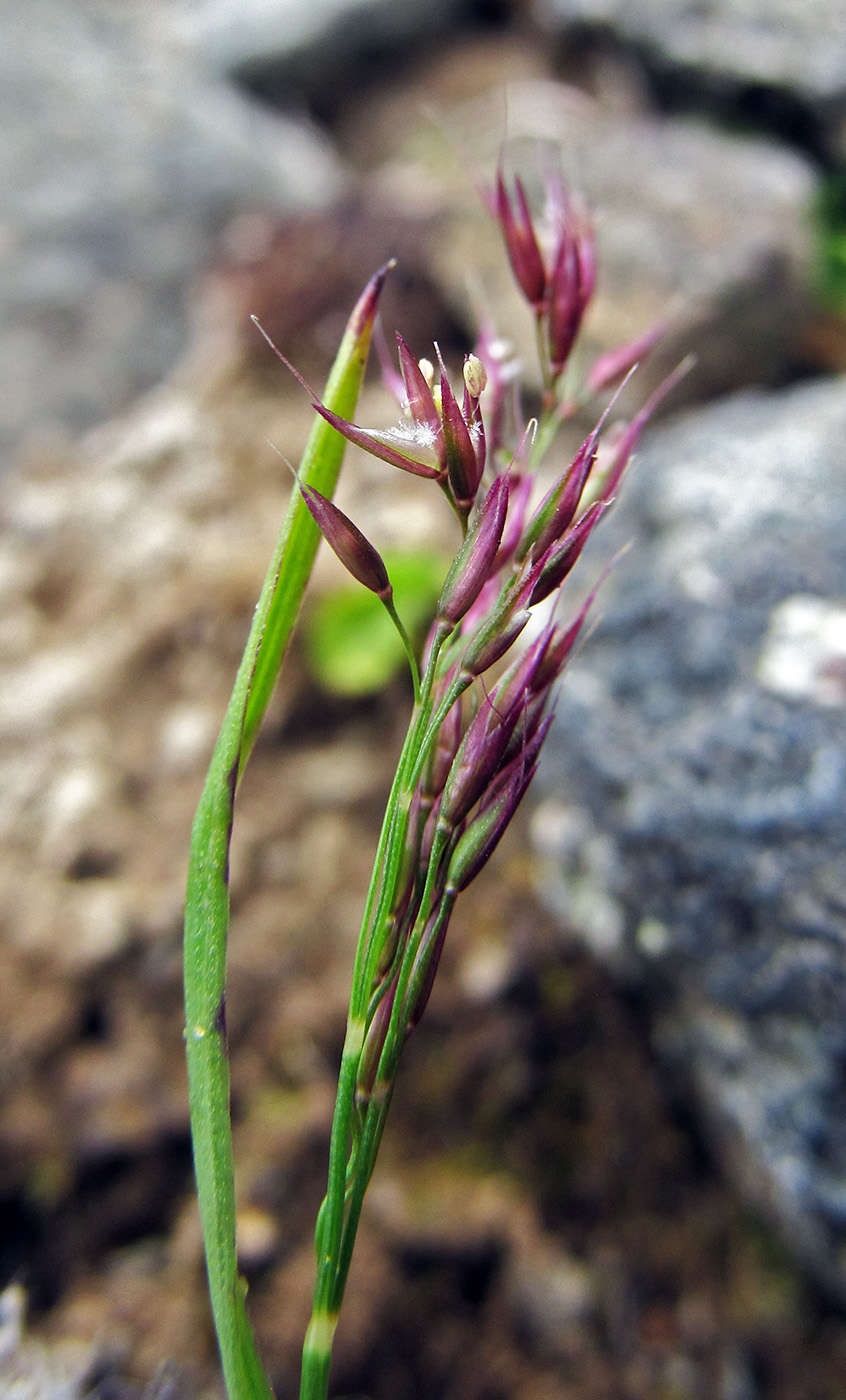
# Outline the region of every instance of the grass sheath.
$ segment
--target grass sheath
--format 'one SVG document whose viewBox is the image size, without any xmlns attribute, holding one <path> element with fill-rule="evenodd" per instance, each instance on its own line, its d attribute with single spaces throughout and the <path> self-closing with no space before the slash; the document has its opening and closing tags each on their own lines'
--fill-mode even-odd
<svg viewBox="0 0 846 1400">
<path fill-rule="evenodd" d="M 456 394 L 436 346 L 439 374 L 398 336 L 399 372 L 386 375 L 400 391 L 402 420 L 395 429 L 366 429 L 352 422 L 385 269 L 372 280 L 352 314 L 304 455 L 278 544 L 269 568 L 194 823 L 186 904 L 185 947 L 186 1039 L 194 1157 L 212 1304 L 229 1400 L 268 1400 L 273 1391 L 260 1363 L 245 1307 L 245 1286 L 238 1274 L 225 1008 L 229 851 L 236 790 L 277 677 L 322 534 L 356 580 L 379 596 L 403 639 L 415 692 L 409 725 L 389 794 L 355 954 L 349 1009 L 330 1139 L 327 1190 L 315 1230 L 316 1274 L 313 1309 L 303 1348 L 300 1400 L 327 1400 L 331 1355 L 361 1213 L 384 1129 L 403 1046 L 427 1005 L 455 903 L 492 854 L 530 784 L 552 717 L 556 687 L 581 632 L 592 598 L 563 627 L 554 620 L 560 589 L 613 497 L 647 418 L 679 376 L 672 374 L 619 435 L 604 469 L 601 438 L 605 413 L 572 462 L 557 464 L 555 483 L 532 512 L 533 468 L 555 449 L 557 427 L 598 387 L 610 389 L 631 369 L 636 349 L 653 345 L 654 332 L 599 359 L 579 386 L 570 353 L 593 290 L 596 261 L 592 225 L 547 164 L 543 215 L 534 215 L 522 180 L 507 181 L 501 169 L 492 199 L 514 274 L 536 322 L 544 396 L 540 422 L 524 422 L 516 376 L 501 341 L 487 332 L 466 360 Z M 444 494 L 462 530 L 421 657 L 397 614 L 387 566 L 364 535 L 331 501 L 346 439 L 392 466 L 432 481 Z M 542 606 L 544 615 L 517 657 L 508 654 Z M 493 670 L 503 659 L 510 664 L 492 686 Z"/>
</svg>

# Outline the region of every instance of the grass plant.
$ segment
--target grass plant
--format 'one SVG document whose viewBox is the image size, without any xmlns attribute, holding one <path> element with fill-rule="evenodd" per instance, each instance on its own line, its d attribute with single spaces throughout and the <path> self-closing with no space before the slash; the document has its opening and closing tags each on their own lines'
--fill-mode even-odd
<svg viewBox="0 0 846 1400">
<path fill-rule="evenodd" d="M 323 397 L 313 396 L 317 417 L 259 602 L 197 813 L 192 838 L 185 927 L 186 1038 L 195 1165 L 214 1317 L 229 1400 L 266 1400 L 271 1394 L 248 1321 L 237 1260 L 225 1005 L 229 851 L 236 791 L 282 663 L 321 533 L 356 580 L 378 600 L 399 635 L 411 673 L 415 701 L 384 815 L 357 946 L 329 1152 L 327 1192 L 316 1225 L 316 1284 L 302 1360 L 301 1400 L 326 1400 L 332 1349 L 362 1208 L 386 1122 L 402 1048 L 425 1010 L 456 900 L 490 858 L 529 786 L 552 718 L 556 685 L 582 631 L 594 594 L 564 623 L 555 618 L 559 591 L 612 500 L 648 415 L 676 379 L 672 375 L 632 422 L 603 437 L 605 414 L 538 503 L 533 476 L 541 458 L 555 453 L 557 428 L 590 398 L 614 389 L 655 341 L 654 333 L 599 358 L 577 384 L 571 357 L 594 288 L 596 261 L 592 225 L 554 170 L 542 170 L 537 211 L 520 176 L 510 180 L 501 167 L 490 200 L 515 277 L 534 317 L 543 388 L 539 420 L 523 421 L 518 369 L 505 342 L 489 329 L 466 360 L 456 389 L 442 361 L 418 360 L 398 335 L 398 371 L 384 367 L 402 414 L 395 427 L 366 429 L 353 421 L 385 269 L 376 274 L 354 309 Z M 390 465 L 433 481 L 457 519 L 457 550 L 443 580 L 429 636 L 419 656 L 395 606 L 390 570 L 362 532 L 331 500 L 347 440 Z"/>
</svg>

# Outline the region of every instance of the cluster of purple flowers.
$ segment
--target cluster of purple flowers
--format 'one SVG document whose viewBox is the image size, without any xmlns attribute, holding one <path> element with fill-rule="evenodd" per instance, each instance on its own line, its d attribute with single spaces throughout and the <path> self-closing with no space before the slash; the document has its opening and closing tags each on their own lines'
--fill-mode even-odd
<svg viewBox="0 0 846 1400">
<path fill-rule="evenodd" d="M 417 359 L 398 335 L 399 375 L 392 375 L 403 408 L 400 424 L 387 430 L 366 429 L 344 420 L 318 402 L 315 409 L 344 436 L 376 457 L 441 486 L 465 535 L 445 581 L 416 682 L 418 728 L 391 832 L 394 854 L 371 922 L 365 966 L 369 995 L 356 1088 L 362 1105 L 391 1086 L 393 1067 L 382 1055 L 391 1026 L 412 1029 L 427 1003 L 455 899 L 482 869 L 509 824 L 531 781 L 552 717 L 556 684 L 573 651 L 594 594 L 566 626 L 549 617 L 494 684 L 488 680 L 542 604 L 556 598 L 597 523 L 608 509 L 644 424 L 676 376 L 665 382 L 629 425 L 619 429 L 597 482 L 596 466 L 605 414 L 539 502 L 532 505 L 534 478 L 529 466 L 538 425 L 531 422 L 518 442 L 508 441 L 504 424 L 519 422 L 515 375 L 489 334 L 464 362 L 462 392 L 456 396 L 444 365 Z M 555 392 L 594 289 L 596 266 L 593 232 L 560 181 L 552 180 L 546 189 L 546 237 L 541 238 L 519 178 L 510 197 L 501 171 L 492 200 L 517 282 L 537 318 L 543 350 L 546 423 L 556 425 L 567 409 Z M 394 610 L 390 582 L 383 560 L 355 525 L 331 502 L 303 486 L 307 505 L 327 541 L 352 574 Z M 618 384 L 658 336 L 657 331 L 598 359 L 585 378 L 589 392 Z"/>
<path fill-rule="evenodd" d="M 567 363 L 595 287 L 597 266 L 595 238 L 592 227 L 557 172 L 551 172 L 545 182 L 544 238 L 540 236 L 530 210 L 525 187 L 519 176 L 515 178 L 513 197 L 509 194 L 501 168 L 498 174 L 494 198 L 495 211 L 502 230 L 515 279 L 545 332 L 541 344 L 551 382 L 557 381 Z M 542 247 L 544 241 L 549 246 L 545 256 Z"/>
</svg>

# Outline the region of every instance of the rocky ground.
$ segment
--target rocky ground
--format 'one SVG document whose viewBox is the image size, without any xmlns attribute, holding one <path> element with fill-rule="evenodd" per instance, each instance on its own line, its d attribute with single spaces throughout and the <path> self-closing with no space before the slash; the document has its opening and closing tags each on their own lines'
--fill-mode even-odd
<svg viewBox="0 0 846 1400">
<path fill-rule="evenodd" d="M 145 1400 L 220 1394 L 193 1194 L 181 1036 L 180 935 L 187 838 L 201 780 L 287 493 L 287 472 L 266 440 L 295 460 L 310 425 L 308 408 L 248 327 L 253 310 L 309 376 L 319 377 L 359 285 L 392 252 L 401 260 L 384 312 L 421 354 L 436 336 L 448 356 L 462 352 L 485 305 L 524 349 L 528 334 L 475 186 L 490 173 L 504 129 L 518 154 L 528 136 L 564 143 L 567 171 L 596 209 L 603 271 L 588 344 L 604 348 L 665 316 L 668 335 L 640 390 L 691 347 L 699 360 L 685 387 L 687 417 L 663 450 L 731 434 L 772 457 L 759 398 L 712 404 L 742 386 L 769 386 L 814 498 L 819 442 L 795 434 L 830 413 L 786 385 L 846 368 L 844 318 L 820 297 L 812 205 L 842 155 L 844 86 L 793 35 L 794 68 L 770 47 L 732 41 L 730 4 L 708 38 L 611 5 L 436 6 L 421 33 L 415 6 L 375 6 L 366 43 L 340 5 L 300 7 L 292 56 L 261 10 L 234 26 L 225 6 L 127 5 L 120 21 L 95 2 L 74 9 L 37 1 L 79 67 L 64 74 L 12 19 L 4 55 L 29 126 L 7 124 L 4 305 L 7 392 L 0 430 L 16 452 L 0 498 L 0 920 L 0 1064 L 0 1370 L 2 1400 Z M 673 1024 L 673 958 L 661 959 L 661 1023 L 647 989 L 657 941 L 680 929 L 682 1007 L 696 978 L 713 976 L 708 944 L 684 942 L 690 908 L 620 872 L 641 837 L 619 783 L 652 797 L 644 772 L 623 772 L 604 807 L 576 743 L 567 782 L 515 831 L 457 916 L 430 1010 L 409 1046 L 365 1220 L 336 1352 L 335 1393 L 431 1400 L 835 1400 L 846 1371 L 837 1186 L 829 1170 L 825 1246 L 798 1266 L 778 1230 L 779 1206 L 726 1147 L 697 1039 L 727 1000 L 737 1044 L 753 1045 L 739 997 L 718 991 Z M 294 1395 L 353 943 L 381 809 L 410 701 L 401 678 L 377 696 L 339 696 L 318 680 L 298 645 L 243 784 L 235 830 L 229 1014 L 241 1250 L 259 1342 L 280 1398 Z M 340 498 L 384 548 L 443 546 L 449 526 L 424 485 L 351 455 Z M 830 1142 L 816 1102 L 797 1089 L 782 1015 L 777 1058 L 809 1153 Z M 686 582 L 694 601 L 713 603 L 706 546 Z M 832 1031 L 825 1092 L 836 1109 L 842 1051 Z M 361 419 L 390 421 L 387 397 L 368 387 Z M 645 539 L 658 535 L 664 517 L 654 502 L 634 512 Z M 670 879 L 676 893 L 693 867 L 683 832 Z M 683 527 L 702 537 L 708 512 L 682 499 Z M 836 719 L 841 687 L 835 643 L 825 714 Z M 684 697 L 714 676 L 679 661 Z M 824 988 L 831 1025 L 839 1018 L 840 964 Z M 748 51 L 769 54 L 767 72 L 735 74 Z M 318 596 L 340 582 L 325 560 L 316 573 Z M 600 767 L 615 772 L 609 712 Z M 593 692 L 577 675 L 572 724 Z M 836 47 L 837 13 L 814 17 Z M 819 566 L 815 595 L 842 586 Z M 779 599 L 762 589 L 761 628 Z M 671 638 L 691 630 L 667 608 Z M 75 431 L 121 411 L 82 440 Z M 72 81 L 93 68 L 101 89 Z M 735 530 L 745 561 L 755 541 Z"/>
</svg>

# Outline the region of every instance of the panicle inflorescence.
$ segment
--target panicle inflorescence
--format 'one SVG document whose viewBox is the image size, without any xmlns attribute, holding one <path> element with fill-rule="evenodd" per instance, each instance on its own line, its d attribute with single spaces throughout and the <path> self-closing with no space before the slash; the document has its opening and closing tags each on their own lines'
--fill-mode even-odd
<svg viewBox="0 0 846 1400">
<path fill-rule="evenodd" d="M 235 792 L 279 671 L 321 533 L 349 572 L 381 601 L 403 642 L 413 681 L 414 705 L 385 813 L 357 945 L 330 1144 L 327 1192 L 316 1225 L 317 1281 L 303 1352 L 300 1400 L 327 1400 L 331 1351 L 364 1198 L 377 1155 L 403 1044 L 427 1006 L 456 901 L 494 853 L 531 782 L 553 719 L 557 684 L 583 632 L 599 583 L 567 622 L 554 619 L 562 587 L 613 499 L 648 418 L 687 367 L 683 364 L 653 392 L 630 423 L 604 428 L 616 394 L 571 459 L 559 462 L 546 493 L 538 491 L 538 465 L 556 451 L 557 430 L 598 392 L 618 389 L 659 337 L 659 328 L 601 355 L 584 371 L 573 354 L 596 283 L 596 243 L 590 219 L 548 160 L 539 182 L 507 177 L 501 162 L 490 199 L 518 285 L 534 316 L 543 390 L 537 417 L 525 421 L 520 402 L 520 367 L 511 347 L 489 320 L 454 381 L 436 343 L 432 359 L 418 359 L 398 334 L 398 369 L 382 344 L 383 377 L 400 402 L 400 420 L 388 428 L 367 428 L 351 422 L 388 264 L 370 281 L 347 326 L 322 402 L 264 331 L 265 339 L 310 395 L 323 421 L 313 425 L 276 552 L 267 575 L 195 821 L 186 906 L 185 948 L 187 1037 L 193 1139 L 210 1286 L 226 1380 L 233 1399 L 272 1400 L 245 1314 L 236 1248 L 234 1187 L 228 1114 L 230 1088 L 224 1020 L 229 848 Z M 389 570 L 374 545 L 331 499 L 344 449 L 338 434 L 385 462 L 439 485 L 459 523 L 462 537 L 443 583 L 422 657 L 397 612 Z"/>
<path fill-rule="evenodd" d="M 492 201 L 515 276 L 538 321 L 546 390 L 542 420 L 522 425 L 515 371 L 509 347 L 488 327 L 464 363 L 460 392 L 454 390 L 437 345 L 434 360 L 416 359 L 402 336 L 397 335 L 399 373 L 383 364 L 386 381 L 399 395 L 402 417 L 389 430 L 360 427 L 317 402 L 316 410 L 349 440 L 389 464 L 438 483 L 462 525 L 463 539 L 443 584 L 416 688 L 414 740 L 388 833 L 387 854 L 365 925 L 363 1046 L 355 1083 L 360 1107 L 388 1091 L 402 1040 L 419 1019 L 429 994 L 455 899 L 480 871 L 506 830 L 530 782 L 551 721 L 555 689 L 584 625 L 594 593 L 566 627 L 547 621 L 493 686 L 487 680 L 547 600 L 554 600 L 612 500 L 647 418 L 677 377 L 672 375 L 619 434 L 604 472 L 597 465 L 604 423 L 613 401 L 534 508 L 533 456 L 548 449 L 558 423 L 574 406 L 557 389 L 595 286 L 596 264 L 593 228 L 558 176 L 546 178 L 543 221 L 535 221 L 525 186 L 518 176 L 510 191 L 500 168 Z M 397 622 L 385 563 L 353 523 L 314 491 L 303 490 L 307 505 L 331 546 L 356 578 L 378 594 Z M 617 385 L 658 338 L 656 330 L 598 358 L 586 376 L 586 392 Z"/>
<path fill-rule="evenodd" d="M 329 1191 L 317 1226 L 318 1280 L 304 1375 L 320 1375 L 323 1396 L 327 1346 L 343 1293 L 361 1202 L 372 1170 L 404 1040 L 419 1021 L 429 998 L 456 900 L 483 868 L 507 829 L 533 777 L 553 716 L 557 684 L 583 632 L 596 587 L 569 621 L 559 624 L 553 615 L 564 583 L 613 500 L 646 421 L 685 367 L 664 381 L 630 423 L 604 434 L 613 399 L 570 460 L 562 462 L 545 494 L 537 492 L 537 466 L 555 450 L 557 427 L 598 391 L 617 388 L 658 337 L 657 329 L 596 359 L 577 385 L 570 361 L 596 282 L 596 246 L 591 222 L 558 175 L 544 175 L 541 215 L 535 216 L 526 186 L 518 176 L 509 184 L 500 166 L 490 204 L 501 229 L 514 276 L 535 317 L 543 384 L 541 412 L 527 423 L 520 408 L 519 366 L 508 343 L 488 323 L 454 385 L 436 344 L 433 359 L 417 359 L 402 336 L 397 335 L 398 372 L 383 358 L 383 375 L 400 402 L 400 419 L 392 428 L 363 428 L 317 400 L 314 407 L 341 435 L 381 460 L 439 485 L 461 526 L 462 539 L 446 576 L 420 663 L 395 611 L 388 569 L 356 525 L 314 490 L 303 488 L 306 505 L 331 546 L 350 572 L 381 599 L 402 635 L 414 677 L 415 705 L 387 809 L 359 940 L 332 1141 Z"/>
</svg>

